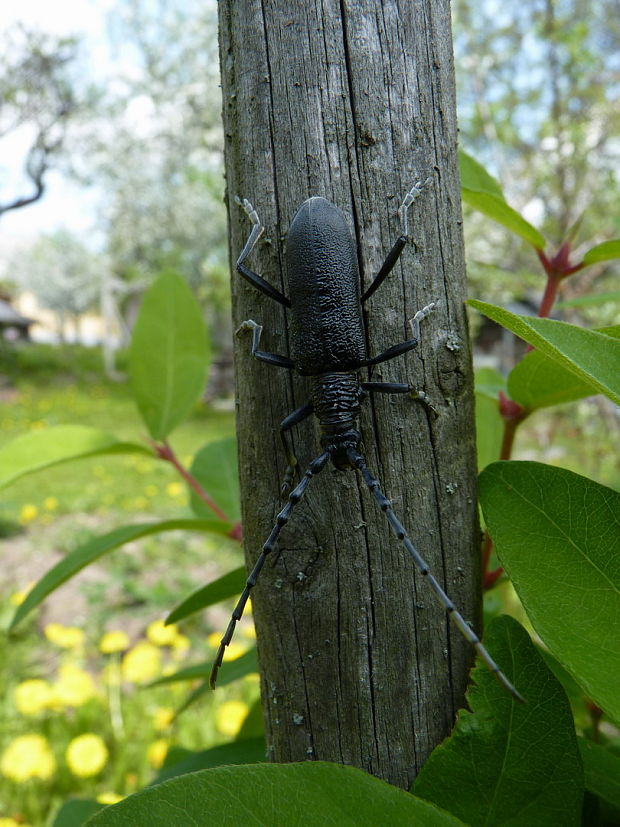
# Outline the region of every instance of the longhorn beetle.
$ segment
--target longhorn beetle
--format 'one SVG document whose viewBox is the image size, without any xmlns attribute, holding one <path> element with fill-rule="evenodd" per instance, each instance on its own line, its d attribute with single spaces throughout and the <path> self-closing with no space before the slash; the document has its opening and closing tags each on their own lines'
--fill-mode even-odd
<svg viewBox="0 0 620 827">
<path fill-rule="evenodd" d="M 285 433 L 313 413 L 319 419 L 322 451 L 309 465 L 300 481 L 288 496 L 288 502 L 280 512 L 244 588 L 219 647 L 210 677 L 210 686 L 214 688 L 224 654 L 267 557 L 273 551 L 282 529 L 313 477 L 321 472 L 330 459 L 338 470 L 357 469 L 397 537 L 411 556 L 420 574 L 425 577 L 438 600 L 462 634 L 472 645 L 503 686 L 517 699 L 523 700 L 446 594 L 411 541 L 376 479 L 369 470 L 360 451 L 361 435 L 357 428 L 361 401 L 366 393 L 408 393 L 434 410 L 425 394 L 404 383 L 361 381 L 358 373 L 361 368 L 387 361 L 416 347 L 420 338 L 420 323 L 436 306 L 432 303 L 419 310 L 410 321 L 413 337 L 372 357 L 367 356 L 362 306 L 381 285 L 395 265 L 409 239 L 407 212 L 429 180 L 417 182 L 407 194 L 399 210 L 402 231 L 368 289 L 360 296 L 360 282 L 355 244 L 343 214 L 337 207 L 322 197 L 310 197 L 299 208 L 290 226 L 286 243 L 286 254 L 289 298 L 247 267 L 245 262 L 264 230 L 256 211 L 249 201 L 237 199 L 252 223 L 251 233 L 236 262 L 236 269 L 253 287 L 291 310 L 291 357 L 259 350 L 262 326 L 252 320 L 245 321 L 238 330 L 252 330 L 252 355 L 270 365 L 294 370 L 311 378 L 311 399 L 285 417 L 280 426 L 280 434 L 288 463 L 282 488 L 284 494 L 291 485 L 297 461 Z"/>
</svg>

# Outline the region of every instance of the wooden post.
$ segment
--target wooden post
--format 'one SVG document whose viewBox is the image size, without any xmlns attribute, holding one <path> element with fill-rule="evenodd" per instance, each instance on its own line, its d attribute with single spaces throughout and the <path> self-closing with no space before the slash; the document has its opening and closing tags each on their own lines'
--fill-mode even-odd
<svg viewBox="0 0 620 827">
<path fill-rule="evenodd" d="M 436 420 L 418 403 L 401 396 L 367 398 L 361 420 L 365 456 L 413 540 L 450 596 L 477 628 L 480 620 L 479 538 L 475 500 L 475 466 L 471 363 L 464 307 L 465 283 L 456 146 L 456 122 L 449 5 L 447 0 L 396 1 L 220 0 L 220 37 L 231 259 L 234 263 L 249 233 L 250 223 L 232 196 L 250 198 L 267 230 L 247 264 L 283 292 L 288 292 L 283 254 L 286 231 L 299 204 L 312 194 L 327 197 L 342 209 L 357 240 L 363 287 L 367 287 L 400 231 L 397 208 L 415 181 L 431 176 L 432 181 L 410 210 L 411 243 L 393 273 L 365 307 L 369 350 L 373 355 L 409 337 L 408 320 L 423 306 L 435 300 L 439 308 L 423 322 L 420 348 L 371 370 L 373 380 L 407 381 L 426 390 L 440 413 Z M 356 472 L 338 472 L 330 465 L 314 480 L 281 535 L 279 547 L 265 565 L 253 597 L 269 758 L 274 761 L 325 760 L 354 765 L 406 789 L 433 748 L 450 732 L 474 655 L 446 618 Z M 299 375 L 252 360 L 248 334 L 235 337 L 239 452 L 247 563 L 254 562 L 283 504 L 278 493 L 286 464 L 278 434 L 278 422 L 307 399 L 307 383 Z M 287 311 L 232 274 L 234 327 L 250 317 L 264 325 L 262 347 L 273 352 L 288 354 Z M 303 468 L 320 452 L 316 422 L 312 417 L 293 431 L 293 443 Z"/>
</svg>

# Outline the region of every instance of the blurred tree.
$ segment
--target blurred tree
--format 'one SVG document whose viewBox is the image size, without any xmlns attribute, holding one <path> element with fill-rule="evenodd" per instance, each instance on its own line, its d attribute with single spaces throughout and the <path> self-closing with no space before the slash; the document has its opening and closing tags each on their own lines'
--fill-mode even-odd
<svg viewBox="0 0 620 827">
<path fill-rule="evenodd" d="M 107 235 L 107 250 L 115 278 L 146 285 L 160 271 L 173 268 L 192 284 L 204 304 L 213 336 L 219 345 L 230 339 L 228 274 L 222 150 L 221 105 L 217 51 L 216 3 L 193 0 L 163 0 L 155 5 L 147 0 L 122 0 L 109 18 L 114 61 L 126 71 L 110 79 L 104 109 L 94 121 L 86 137 L 80 136 L 81 150 L 74 166 L 81 178 L 101 182 L 105 193 L 103 212 Z M 124 302 L 123 311 L 130 324 L 137 298 L 134 292 Z"/>
<path fill-rule="evenodd" d="M 498 4 L 492 0 L 454 0 L 455 46 L 461 141 L 464 147 L 499 178 L 509 201 L 539 227 L 552 242 L 560 243 L 579 221 L 577 240 L 601 241 L 620 235 L 620 216 L 616 207 L 620 200 L 620 22 L 617 0 L 604 0 L 594 5 L 585 0 L 524 0 L 518 4 Z M 530 274 L 540 271 L 532 253 L 481 217 L 468 214 L 467 227 L 469 271 L 476 292 L 503 301 L 534 286 L 538 291 L 540 278 Z M 573 293 L 585 292 L 605 268 L 601 266 L 574 277 L 566 284 Z M 490 270 L 482 262 L 502 263 Z"/>
<path fill-rule="evenodd" d="M 16 254 L 11 263 L 10 276 L 22 290 L 30 290 L 35 294 L 41 306 L 54 312 L 58 319 L 58 331 L 61 341 L 65 341 L 67 320 L 71 320 L 78 339 L 81 315 L 98 304 L 102 289 L 102 280 L 106 266 L 104 257 L 93 253 L 76 238 L 66 231 L 59 231 L 52 235 L 42 237 L 31 247 Z"/>
<path fill-rule="evenodd" d="M 77 44 L 74 38 L 58 38 L 18 26 L 6 31 L 0 44 L 0 137 L 5 145 L 12 138 L 17 138 L 21 146 L 26 147 L 24 154 L 24 179 L 16 184 L 8 173 L 3 174 L 3 185 L 22 187 L 26 191 L 0 199 L 0 214 L 29 205 L 41 198 L 45 189 L 45 176 L 63 145 L 67 123 L 77 106 L 71 71 L 77 52 Z"/>
</svg>

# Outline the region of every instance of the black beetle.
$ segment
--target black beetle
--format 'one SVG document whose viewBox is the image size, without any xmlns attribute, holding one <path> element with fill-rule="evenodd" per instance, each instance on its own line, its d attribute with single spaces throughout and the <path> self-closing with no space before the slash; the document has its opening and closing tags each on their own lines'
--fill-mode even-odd
<svg viewBox="0 0 620 827">
<path fill-rule="evenodd" d="M 361 401 L 366 392 L 407 393 L 424 403 L 436 415 L 435 410 L 425 394 L 404 383 L 361 381 L 358 370 L 391 359 L 416 347 L 420 337 L 420 322 L 436 307 L 433 302 L 417 312 L 410 322 L 414 337 L 389 348 L 377 356 L 368 358 L 362 307 L 393 269 L 408 240 L 407 210 L 430 179 L 414 184 L 399 209 L 402 231 L 368 289 L 361 296 L 356 247 L 344 216 L 337 207 L 322 197 L 310 197 L 299 208 L 289 228 L 286 246 L 287 273 L 290 299 L 244 265 L 264 229 L 250 201 L 237 199 L 252 221 L 252 231 L 236 263 L 236 270 L 254 287 L 291 310 L 291 358 L 259 350 L 262 326 L 250 319 L 239 327 L 253 331 L 252 354 L 261 361 L 311 376 L 311 399 L 282 420 L 280 432 L 288 464 L 282 488 L 285 494 L 291 483 L 297 462 L 285 432 L 314 412 L 320 423 L 322 453 L 310 463 L 301 480 L 288 496 L 288 502 L 277 516 L 276 522 L 248 579 L 220 644 L 210 676 L 210 686 L 214 688 L 224 654 L 267 556 L 274 548 L 280 533 L 296 503 L 301 499 L 311 479 L 321 471 L 330 459 L 338 470 L 358 469 L 397 537 L 411 556 L 420 574 L 425 577 L 442 606 L 464 637 L 472 644 L 487 666 L 516 699 L 524 700 L 489 654 L 478 637 L 457 610 L 412 543 L 377 480 L 370 472 L 360 451 L 361 437 L 357 424 Z"/>
</svg>

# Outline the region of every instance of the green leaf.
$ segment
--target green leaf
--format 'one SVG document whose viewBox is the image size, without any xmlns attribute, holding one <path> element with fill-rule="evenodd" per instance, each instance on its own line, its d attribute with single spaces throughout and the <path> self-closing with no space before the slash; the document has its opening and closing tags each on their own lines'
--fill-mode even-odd
<svg viewBox="0 0 620 827">
<path fill-rule="evenodd" d="M 565 300 L 558 302 L 554 305 L 556 308 L 575 307 L 603 304 L 609 302 L 616 302 L 620 301 L 620 291 L 611 291 L 611 292 L 588 294 Z"/>
<path fill-rule="evenodd" d="M 84 568 L 107 553 L 131 541 L 150 535 L 173 530 L 190 530 L 225 535 L 231 527 L 221 521 L 212 520 L 175 519 L 160 522 L 136 524 L 120 527 L 104 535 L 94 538 L 71 552 L 44 575 L 29 592 L 26 598 L 18 608 L 9 628 L 11 630 L 34 608 L 40 604 L 44 598 Z"/>
<path fill-rule="evenodd" d="M 146 789 L 106 809 L 88 822 L 89 827 L 169 827 L 173 825 L 216 825 L 220 827 L 238 827 L 242 825 L 267 825 L 271 827 L 359 827 L 363 825 L 423 825 L 429 827 L 460 825 L 458 820 L 434 806 L 353 767 L 321 762 L 305 762 L 296 764 L 258 764 L 245 766 L 219 767 L 185 775 Z"/>
<path fill-rule="evenodd" d="M 549 825 L 580 825 L 583 790 L 583 774 L 570 706 L 561 686 L 549 671 L 523 628 L 512 618 L 501 616 L 487 626 L 485 643 L 492 655 L 526 698 L 526 703 L 518 703 L 505 691 L 485 667 L 479 665 L 473 674 L 474 682 L 466 693 L 471 711 L 460 710 L 456 726 L 451 736 L 436 749 L 424 765 L 413 786 L 414 793 L 448 810 L 469 825 L 510 825 L 526 827 Z"/>
<path fill-rule="evenodd" d="M 253 647 L 242 655 L 230 661 L 225 661 L 220 670 L 218 677 L 218 686 L 222 686 L 250 673 L 258 671 L 256 647 Z M 203 678 L 208 679 L 212 666 L 212 661 L 208 660 L 185 668 L 156 680 L 148 684 L 148 688 L 176 682 L 194 680 Z"/>
<path fill-rule="evenodd" d="M 165 621 L 166 625 L 175 623 L 205 608 L 241 593 L 244 587 L 247 576 L 246 568 L 242 566 L 230 572 L 196 591 L 172 611 Z"/>
<path fill-rule="evenodd" d="M 593 700 L 616 721 L 620 722 L 620 637 L 617 630 L 620 610 L 620 494 L 572 472 L 538 463 L 513 461 L 491 464 L 479 477 L 481 507 L 499 558 L 510 578 L 536 631 L 547 647 Z"/>
<path fill-rule="evenodd" d="M 497 180 L 489 174 L 481 164 L 466 152 L 462 150 L 458 152 L 461 182 L 462 187 L 477 192 L 484 192 L 500 199 L 505 200 L 501 187 Z"/>
<path fill-rule="evenodd" d="M 236 439 L 230 438 L 223 440 L 209 443 L 199 450 L 193 460 L 190 472 L 193 476 L 233 523 L 238 522 L 241 516 L 237 460 Z M 191 507 L 196 516 L 207 519 L 212 513 L 210 509 L 194 491 L 190 489 L 190 501 Z"/>
<path fill-rule="evenodd" d="M 499 391 L 505 389 L 505 382 L 500 373 L 490 368 L 482 368 L 475 371 L 475 408 L 478 469 L 481 470 L 499 457 L 503 438 L 504 424 L 500 414 L 498 397 Z"/>
<path fill-rule="evenodd" d="M 603 393 L 616 403 L 620 405 L 620 340 L 606 334 L 592 331 L 563 322 L 540 318 L 519 316 L 496 306 L 470 299 L 469 304 L 531 344 L 591 387 L 593 393 Z"/>
<path fill-rule="evenodd" d="M 80 425 L 59 425 L 26 433 L 5 444 L 0 450 L 0 487 L 3 487 L 23 476 L 57 464 L 95 455 L 122 453 L 144 453 L 152 456 L 152 451 L 142 444 L 120 441 L 114 436 L 99 429 Z"/>
<path fill-rule="evenodd" d="M 587 251 L 583 258 L 583 263 L 587 265 L 597 262 L 606 261 L 620 258 L 620 239 L 614 239 L 599 244 Z"/>
<path fill-rule="evenodd" d="M 545 240 L 539 231 L 528 222 L 515 210 L 508 205 L 502 198 L 485 191 L 470 189 L 462 186 L 462 198 L 464 202 L 496 221 L 516 235 L 520 237 L 539 251 L 545 248 Z"/>
<path fill-rule="evenodd" d="M 508 379 L 508 391 L 511 398 L 529 410 L 535 410 L 569 402 L 592 395 L 593 391 L 591 385 L 537 349 L 526 354 L 510 373 Z M 620 326 L 601 329 L 597 332 L 620 339 Z"/>
<path fill-rule="evenodd" d="M 586 788 L 597 796 L 620 810 L 620 757 L 603 746 L 579 737 L 578 742 L 583 763 Z"/>
<path fill-rule="evenodd" d="M 90 799 L 71 798 L 63 803 L 58 810 L 50 827 L 82 827 L 91 816 L 101 811 L 106 806 L 94 800 Z"/>
<path fill-rule="evenodd" d="M 266 749 L 264 736 L 235 741 L 198 752 L 192 752 L 184 757 L 181 761 L 163 769 L 152 782 L 150 786 L 156 785 L 168 780 L 188 773 L 225 765 L 255 764 L 264 762 Z"/>
<path fill-rule="evenodd" d="M 201 309 L 184 280 L 173 272 L 161 274 L 145 294 L 133 332 L 129 355 L 129 370 L 133 392 L 139 409 L 152 437 L 162 441 L 188 414 L 203 392 L 209 364 L 210 350 L 205 323 Z"/>
</svg>

